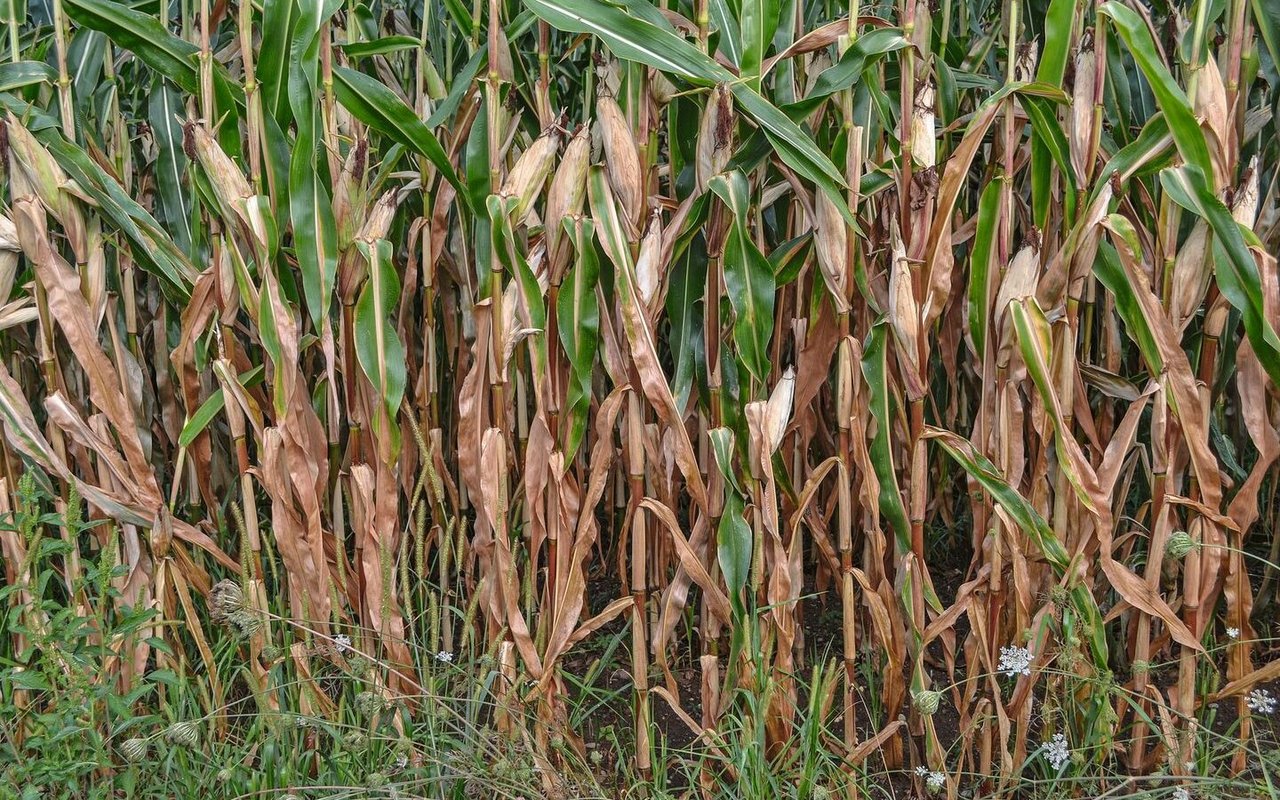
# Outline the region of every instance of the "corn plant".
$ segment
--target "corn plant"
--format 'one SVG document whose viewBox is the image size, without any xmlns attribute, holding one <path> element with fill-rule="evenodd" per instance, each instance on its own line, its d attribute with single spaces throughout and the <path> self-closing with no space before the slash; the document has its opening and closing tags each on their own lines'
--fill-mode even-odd
<svg viewBox="0 0 1280 800">
<path fill-rule="evenodd" d="M 1268 648 L 1277 592 L 1280 430 L 1280 202 L 1277 193 L 1280 15 L 1268 0 L 807 3 L 788 0 L 437 2 L 10 0 L 2 6 L 9 57 L 0 67 L 4 204 L 0 225 L 0 511 L 18 508 L 33 482 L 94 524 L 61 524 L 55 586 L 34 583 L 29 565 L 46 553 L 14 524 L 0 532 L 15 665 L 55 601 L 83 616 L 154 614 L 113 639 L 102 681 L 128 693 L 154 668 L 201 675 L 200 712 L 231 737 L 224 709 L 243 691 L 268 709 L 285 635 L 305 715 L 341 713 L 314 674 L 349 650 L 371 664 L 369 692 L 419 712 L 437 660 L 477 663 L 495 680 L 488 724 L 537 753 L 541 783 L 584 752 L 573 656 L 625 630 L 629 747 L 639 781 L 665 786 L 667 718 L 700 754 L 688 780 L 704 794 L 753 772 L 723 749 L 750 730 L 769 765 L 803 764 L 798 796 L 817 796 L 830 772 L 852 798 L 878 764 L 934 792 L 1012 792 L 1032 773 L 1085 775 L 1092 766 L 1191 783 L 1210 709 L 1231 706 L 1227 772 L 1248 771 L 1280 660 Z M 233 672 L 215 655 L 230 620 L 244 667 Z M 86 594 L 87 564 L 116 588 Z M 811 623 L 827 611 L 838 621 L 833 636 Z"/>
</svg>

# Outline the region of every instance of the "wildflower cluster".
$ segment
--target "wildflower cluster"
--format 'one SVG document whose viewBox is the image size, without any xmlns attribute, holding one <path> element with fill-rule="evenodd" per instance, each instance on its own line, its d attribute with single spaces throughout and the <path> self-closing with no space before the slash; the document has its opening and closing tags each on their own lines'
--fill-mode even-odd
<svg viewBox="0 0 1280 800">
<path fill-rule="evenodd" d="M 1031 675 L 1030 665 L 1034 657 L 1029 648 L 1012 646 L 1001 647 L 1000 659 L 998 666 L 998 671 L 1010 677 L 1018 675 Z"/>
<path fill-rule="evenodd" d="M 1258 714 L 1270 714 L 1274 713 L 1277 707 L 1277 700 L 1267 689 L 1256 689 L 1251 692 L 1246 701 L 1248 707 L 1251 712 Z"/>
<path fill-rule="evenodd" d="M 1061 769 L 1070 759 L 1070 752 L 1065 735 L 1057 732 L 1049 741 L 1042 744 L 1041 750 L 1049 764 L 1055 771 Z"/>
<path fill-rule="evenodd" d="M 941 789 L 945 784 L 946 777 L 944 773 L 936 771 L 931 771 L 926 767 L 922 765 L 916 767 L 915 773 L 917 777 L 924 779 L 927 790 L 931 792 L 935 792 Z"/>
</svg>

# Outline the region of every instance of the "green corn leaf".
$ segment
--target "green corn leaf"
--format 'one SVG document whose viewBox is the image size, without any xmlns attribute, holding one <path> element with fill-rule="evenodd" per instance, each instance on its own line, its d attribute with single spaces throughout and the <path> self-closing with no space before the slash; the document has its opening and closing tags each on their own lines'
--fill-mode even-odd
<svg viewBox="0 0 1280 800">
<path fill-rule="evenodd" d="M 1275 385 L 1280 386 L 1280 339 L 1266 316 L 1263 295 L 1264 289 L 1257 265 L 1245 239 L 1244 231 L 1209 187 L 1205 174 L 1189 165 L 1177 168 L 1170 168 L 1161 172 L 1161 185 L 1175 202 L 1208 222 L 1213 232 L 1214 268 L 1218 286 L 1231 304 L 1241 313 L 1247 336 L 1259 360 Z"/>
<path fill-rule="evenodd" d="M 744 502 L 740 494 L 728 489 L 726 484 L 725 500 L 717 532 L 717 559 L 729 593 L 731 606 L 740 617 L 743 611 L 742 591 L 749 577 L 754 545 L 753 531 L 744 518 Z"/>
<path fill-rule="evenodd" d="M 574 246 L 576 255 L 574 266 L 568 272 L 557 299 L 557 331 L 570 365 L 570 380 L 566 394 L 566 412 L 570 422 L 562 444 L 566 462 L 571 462 L 581 443 L 592 399 L 592 381 L 600 327 L 600 313 L 596 292 L 599 275 L 599 265 L 594 238 L 594 228 L 588 219 L 563 219 L 563 226 Z"/>
<path fill-rule="evenodd" d="M 458 190 L 459 196 L 469 203 L 468 195 L 440 143 L 428 127 L 422 123 L 410 108 L 377 80 L 351 69 L 335 66 L 333 70 L 335 92 L 339 102 L 359 120 L 426 158 L 438 169 L 443 177 Z"/>
<path fill-rule="evenodd" d="M 862 371 L 870 391 L 870 410 L 876 421 L 876 431 L 869 450 L 879 484 L 879 501 L 881 514 L 888 520 L 900 553 L 911 552 L 911 537 L 909 524 L 898 483 L 890 439 L 893 424 L 888 377 L 886 373 L 886 334 L 887 320 L 882 318 L 873 325 L 864 348 Z"/>
<path fill-rule="evenodd" d="M 0 64 L 0 92 L 6 92 L 17 91 L 26 87 L 43 84 L 53 85 L 57 80 L 57 71 L 47 63 L 34 61 L 18 61 Z"/>
<path fill-rule="evenodd" d="M 347 43 L 339 46 L 342 52 L 349 57 L 355 59 L 398 52 L 417 48 L 421 45 L 418 38 L 405 35 L 392 35 L 368 41 Z"/>
<path fill-rule="evenodd" d="M 398 426 L 395 421 L 407 385 L 406 352 L 394 327 L 393 317 L 400 294 L 399 278 L 393 262 L 391 242 L 380 239 L 373 243 L 358 242 L 357 246 L 369 264 L 369 278 L 361 290 L 355 306 L 355 339 L 357 359 L 362 371 L 376 390 L 383 403 L 390 430 L 378 432 L 379 436 L 390 436 L 395 440 L 398 435 Z M 375 432 L 379 423 L 375 418 Z"/>
<path fill-rule="evenodd" d="M 1056 201 L 1062 203 L 1067 227 L 1075 218 L 1078 182 L 1070 156 L 1069 144 L 1058 120 L 1054 104 L 1044 98 L 1023 94 L 1020 100 L 1031 122 L 1034 135 L 1033 144 L 1042 157 L 1037 159 L 1033 156 L 1031 176 L 1033 191 L 1033 209 L 1037 226 L 1044 228 L 1047 223 L 1050 204 Z M 1048 158 L 1056 165 L 1065 182 L 1065 186 L 1055 195 L 1051 193 L 1051 165 Z"/>
<path fill-rule="evenodd" d="M 296 0 L 265 0 L 263 7 L 263 30 L 262 43 L 255 68 L 255 74 L 261 88 L 261 100 L 265 115 L 275 120 L 278 127 L 282 129 L 287 128 L 292 119 L 288 82 L 290 61 L 289 52 L 295 26 L 299 13 Z"/>
<path fill-rule="evenodd" d="M 806 116 L 831 95 L 852 87 L 868 69 L 887 54 L 909 47 L 911 42 L 905 38 L 900 28 L 876 28 L 860 36 L 846 51 L 838 62 L 822 72 L 814 84 L 813 88 L 805 98 L 782 108 L 791 119 L 800 119 Z"/>
<path fill-rule="evenodd" d="M 71 18 L 80 25 L 104 33 L 118 46 L 131 51 L 150 67 L 176 84 L 189 94 L 195 94 L 199 91 L 196 64 L 197 46 L 170 33 L 157 17 L 137 11 L 125 5 L 107 0 L 65 0 L 64 7 Z"/>
<path fill-rule="evenodd" d="M 991 181 L 984 188 L 980 198 L 972 254 L 970 260 L 970 276 L 968 286 L 968 308 L 969 334 L 979 363 L 985 363 L 990 307 L 993 297 L 993 281 L 999 272 L 992 269 L 1002 183 L 998 181 Z"/>
<path fill-rule="evenodd" d="M 762 388 L 770 372 L 768 345 L 773 332 L 775 292 L 775 279 L 772 267 L 751 238 L 748 220 L 750 192 L 746 177 L 739 170 L 715 176 L 708 185 L 731 212 L 732 222 L 722 261 L 726 286 L 735 315 L 734 326 L 734 340 L 743 363 Z"/>
<path fill-rule="evenodd" d="M 669 280 L 665 306 L 670 325 L 668 334 L 675 370 L 670 386 L 677 406 L 683 414 L 687 409 L 696 375 L 705 375 L 705 343 L 703 337 L 704 316 L 703 297 L 706 285 L 706 262 L 704 253 L 695 254 L 691 251 L 677 261 Z"/>
<path fill-rule="evenodd" d="M 178 443 L 180 447 L 188 448 L 225 407 L 225 397 L 223 389 L 217 389 L 209 397 L 184 424 L 179 436 Z M 247 388 L 260 384 L 264 376 L 264 367 L 259 365 L 237 376 L 241 386 Z"/>
<path fill-rule="evenodd" d="M 648 65 L 699 86 L 723 83 L 730 85 L 738 107 L 755 120 L 782 161 L 829 194 L 850 225 L 857 226 L 840 190 L 846 186 L 842 174 L 804 131 L 789 117 L 701 50 L 673 33 L 669 28 L 639 16 L 639 9 L 647 4 L 610 5 L 600 0 L 528 0 L 527 5 L 537 16 L 560 30 L 597 35 L 618 57 Z"/>
<path fill-rule="evenodd" d="M 1146 24 L 1135 11 L 1113 0 L 1101 6 L 1100 12 L 1109 17 L 1147 80 L 1166 119 L 1170 131 L 1181 155 L 1188 164 L 1197 168 L 1205 175 L 1212 175 L 1212 166 L 1208 148 L 1187 96 L 1169 71 L 1158 51 Z"/>
<path fill-rule="evenodd" d="M 1099 243 L 1098 256 L 1094 265 L 1094 272 L 1098 279 L 1112 294 L 1116 303 L 1116 311 L 1124 322 L 1126 330 L 1137 344 L 1140 352 L 1154 375 L 1163 371 L 1163 361 L 1153 334 L 1129 283 L 1123 267 L 1113 246 L 1104 241 Z"/>
<path fill-rule="evenodd" d="M 546 375 L 547 347 L 545 334 L 546 322 L 546 309 L 541 288 L 525 257 L 518 247 L 511 220 L 518 202 L 516 197 L 503 198 L 498 195 L 490 195 L 486 202 L 490 221 L 492 240 L 492 251 L 506 270 L 518 283 L 529 318 L 529 323 L 535 331 L 530 338 L 535 380 L 540 380 Z"/>
<path fill-rule="evenodd" d="M 155 176 L 158 192 L 158 210 L 179 249 L 192 255 L 195 238 L 191 223 L 192 208 L 190 192 L 183 189 L 188 160 L 183 148 L 183 132 L 180 120 L 185 110 L 179 93 L 168 81 L 158 78 L 149 98 L 149 112 L 150 122 L 157 149 Z"/>
</svg>

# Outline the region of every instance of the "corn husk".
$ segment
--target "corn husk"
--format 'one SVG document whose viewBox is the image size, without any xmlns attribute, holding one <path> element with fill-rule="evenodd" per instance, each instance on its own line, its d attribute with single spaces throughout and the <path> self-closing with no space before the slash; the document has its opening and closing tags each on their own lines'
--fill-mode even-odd
<svg viewBox="0 0 1280 800">
<path fill-rule="evenodd" d="M 820 271 L 840 313 L 846 312 L 849 307 L 847 297 L 849 284 L 848 233 L 847 224 L 835 203 L 824 191 L 817 191 L 815 195 L 815 208 L 814 241 Z"/>
<path fill-rule="evenodd" d="M 638 147 L 629 124 L 616 100 L 606 94 L 598 98 L 597 107 L 607 170 L 611 186 L 621 206 L 632 237 L 638 236 L 644 200 L 642 173 Z"/>
<path fill-rule="evenodd" d="M 542 133 L 518 159 L 502 185 L 500 192 L 505 196 L 518 198 L 514 211 L 514 218 L 518 221 L 523 221 L 527 213 L 541 193 L 553 168 L 559 145 L 559 133 L 553 127 Z"/>
<path fill-rule="evenodd" d="M 586 195 L 586 178 L 590 160 L 590 131 L 586 125 L 581 125 L 574 133 L 565 149 L 559 165 L 551 181 L 545 205 L 544 232 L 548 262 L 553 284 L 557 282 L 570 260 L 571 246 L 563 227 L 563 220 L 581 213 Z"/>
<path fill-rule="evenodd" d="M 732 97 L 727 85 L 719 84 L 714 89 L 701 117 L 696 148 L 696 177 L 699 191 L 706 191 L 709 180 L 724 170 L 733 152 L 734 115 Z"/>
</svg>

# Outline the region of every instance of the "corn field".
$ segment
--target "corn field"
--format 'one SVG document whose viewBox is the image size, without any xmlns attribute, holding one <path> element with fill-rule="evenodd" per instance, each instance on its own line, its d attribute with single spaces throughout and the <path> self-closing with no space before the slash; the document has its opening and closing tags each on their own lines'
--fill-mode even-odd
<svg viewBox="0 0 1280 800">
<path fill-rule="evenodd" d="M 0 78 L 0 559 L 0 692 L 5 710 L 0 770 L 60 741 L 45 723 L 60 699 L 85 703 L 74 736 L 95 735 L 107 757 L 48 797 L 122 780 L 143 756 L 247 742 L 242 767 L 267 771 L 252 719 L 288 712 L 324 722 L 345 719 L 355 690 L 378 730 L 398 731 L 467 681 L 439 682 L 448 667 L 489 692 L 474 725 L 533 754 L 524 796 L 577 797 L 567 776 L 592 762 L 599 726 L 584 701 L 609 676 L 620 774 L 600 796 L 765 797 L 735 750 L 750 746 L 797 799 L 904 795 L 1092 797 L 1122 790 L 1183 799 L 1228 779 L 1280 792 L 1267 760 L 1280 664 L 1280 268 L 1279 6 L 1268 0 L 900 0 L 868 4 L 777 0 L 238 0 L 3 0 Z M 323 731 L 300 725 L 302 750 L 324 752 Z M 441 781 L 399 796 L 463 797 Z M 56 646 L 73 623 L 83 649 Z M 434 752 L 418 741 L 408 770 Z"/>
</svg>

